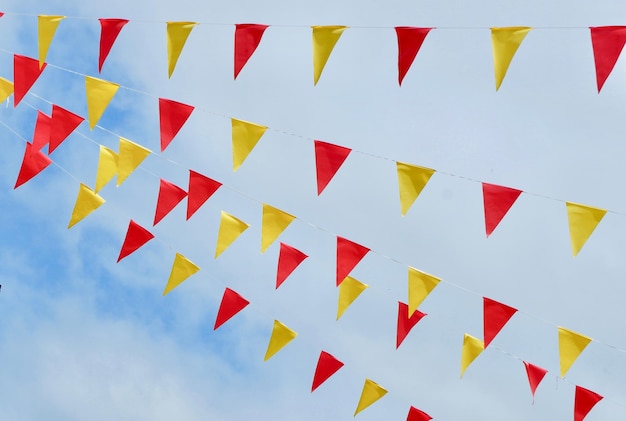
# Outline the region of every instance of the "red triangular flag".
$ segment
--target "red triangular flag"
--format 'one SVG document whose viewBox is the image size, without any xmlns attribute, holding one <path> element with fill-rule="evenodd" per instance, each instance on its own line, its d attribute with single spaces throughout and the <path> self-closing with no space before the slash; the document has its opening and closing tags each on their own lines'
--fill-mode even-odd
<svg viewBox="0 0 626 421">
<path fill-rule="evenodd" d="M 214 331 L 239 312 L 249 304 L 249 302 L 234 291 L 228 288 L 226 288 L 224 292 L 222 300 L 219 307 L 214 327 Z"/>
<path fill-rule="evenodd" d="M 311 392 L 315 391 L 319 386 L 323 383 L 341 368 L 343 367 L 344 363 L 343 363 L 330 354 L 324 351 L 321 351 L 316 368 L 314 375 Z"/>
<path fill-rule="evenodd" d="M 315 151 L 318 195 L 320 195 L 341 166 L 351 151 L 351 149 L 344 147 L 335 145 L 317 140 L 315 140 Z"/>
<path fill-rule="evenodd" d="M 110 19 L 100 18 L 101 29 L 100 46 L 99 53 L 98 72 L 100 73 L 104 62 L 106 59 L 113 45 L 121 30 L 129 21 L 125 19 Z"/>
<path fill-rule="evenodd" d="M 626 26 L 605 26 L 601 27 L 590 27 L 592 45 L 593 49 L 596 72 L 598 94 L 600 92 L 606 80 L 612 71 L 626 42 Z"/>
<path fill-rule="evenodd" d="M 400 86 L 404 78 L 429 32 L 432 28 L 402 27 L 395 27 L 398 44 L 398 80 Z"/>
<path fill-rule="evenodd" d="M 84 121 L 84 118 L 73 113 L 53 103 L 50 127 L 49 155 L 50 154 Z"/>
<path fill-rule="evenodd" d="M 268 25 L 255 24 L 236 24 L 234 47 L 234 79 L 236 79 L 241 70 L 245 65 L 258 46 L 262 38 L 264 31 L 267 29 Z"/>
<path fill-rule="evenodd" d="M 44 146 L 48 144 L 50 139 L 51 121 L 51 117 L 44 113 L 38 110 L 37 118 L 34 131 L 32 144 L 33 148 L 37 150 L 41 150 Z"/>
<path fill-rule="evenodd" d="M 15 54 L 14 57 L 14 107 L 16 107 L 36 81 L 46 67 L 46 63 L 39 69 L 39 60 Z"/>
<path fill-rule="evenodd" d="M 280 247 L 278 262 L 276 281 L 276 289 L 280 286 L 293 271 L 299 266 L 302 261 L 308 257 L 308 256 L 295 248 L 281 242 Z"/>
<path fill-rule="evenodd" d="M 40 151 L 34 148 L 32 144 L 27 142 L 22 164 L 14 188 L 15 189 L 28 181 L 45 169 L 52 162 L 49 157 Z"/>
<path fill-rule="evenodd" d="M 161 221 L 171 210 L 187 196 L 187 192 L 181 188 L 161 178 L 156 208 L 154 221 L 153 225 L 155 225 Z"/>
<path fill-rule="evenodd" d="M 159 98 L 160 135 L 161 153 L 165 150 L 183 126 L 193 111 L 195 107 L 167 99 Z"/>
<path fill-rule="evenodd" d="M 188 197 L 187 214 L 186 219 L 189 220 L 192 215 L 222 186 L 222 183 L 216 181 L 192 170 L 190 170 L 188 190 Z"/>
<path fill-rule="evenodd" d="M 349 275 L 352 270 L 370 250 L 370 249 L 353 242 L 344 238 L 337 236 L 337 255 L 336 278 L 336 285 L 339 286 L 344 279 Z"/>
<path fill-rule="evenodd" d="M 407 416 L 407 421 L 429 421 L 433 419 L 429 415 L 422 411 L 412 406 L 411 407 Z"/>
<path fill-rule="evenodd" d="M 511 307 L 485 297 L 483 297 L 484 317 L 484 347 L 485 349 L 509 320 L 517 311 L 517 309 Z"/>
<path fill-rule="evenodd" d="M 523 362 L 525 366 L 530 387 L 533 398 L 534 399 L 535 392 L 538 386 L 543 379 L 547 372 L 548 371 L 540 367 L 524 361 Z"/>
<path fill-rule="evenodd" d="M 130 221 L 125 239 L 121 248 L 119 256 L 117 260 L 118 263 L 125 257 L 129 255 L 141 247 L 149 241 L 154 238 L 154 235 L 131 219 Z"/>
<path fill-rule="evenodd" d="M 492 233 L 522 192 L 522 191 L 515 189 L 486 183 L 482 183 L 484 204 L 485 225 L 487 238 Z"/>
<path fill-rule="evenodd" d="M 576 386 L 575 394 L 574 413 L 574 421 L 582 421 L 591 410 L 599 401 L 603 399 L 602 396 L 594 392 L 579 386 Z"/>
<path fill-rule="evenodd" d="M 396 348 L 398 348 L 403 341 L 414 326 L 427 314 L 423 313 L 416 309 L 409 318 L 409 309 L 407 304 L 398 301 L 397 337 L 396 342 Z"/>
</svg>

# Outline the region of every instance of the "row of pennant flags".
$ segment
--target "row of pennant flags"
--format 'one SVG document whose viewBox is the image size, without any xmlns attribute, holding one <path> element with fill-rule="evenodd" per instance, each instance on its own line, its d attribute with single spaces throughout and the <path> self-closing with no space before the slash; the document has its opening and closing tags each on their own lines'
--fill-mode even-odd
<svg viewBox="0 0 626 421">
<path fill-rule="evenodd" d="M 599 26 L 590 28 L 598 92 L 600 92 L 616 63 L 626 42 L 626 26 Z M 527 35 L 534 28 L 526 26 L 490 27 L 492 44 L 495 84 L 497 91 L 501 86 L 513 57 Z M 397 63 L 399 86 L 403 82 L 428 34 L 437 28 L 427 27 L 397 26 L 393 28 L 397 34 L 398 57 Z M 312 26 L 312 41 L 314 84 L 317 84 L 335 46 L 348 26 L 340 25 L 322 26 Z M 261 42 L 263 35 L 270 25 L 246 23 L 247 24 L 235 24 L 234 45 L 234 78 L 236 79 Z M 187 40 L 195 26 L 201 23 L 185 21 L 186 22 L 166 22 L 166 37 L 168 77 L 171 77 Z M 113 18 L 99 18 L 101 29 L 98 60 L 99 73 L 118 36 L 129 20 Z M 59 25 L 66 16 L 54 15 L 38 15 L 38 42 L 39 66 L 43 67 L 50 46 Z"/>
</svg>

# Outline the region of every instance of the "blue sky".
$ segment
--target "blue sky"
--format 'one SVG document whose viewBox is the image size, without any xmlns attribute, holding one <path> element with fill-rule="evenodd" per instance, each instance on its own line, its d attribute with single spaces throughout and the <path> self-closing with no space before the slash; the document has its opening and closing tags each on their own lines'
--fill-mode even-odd
<svg viewBox="0 0 626 421">
<path fill-rule="evenodd" d="M 30 140 L 37 109 L 50 112 L 50 101 L 85 116 L 84 78 L 63 69 L 97 77 L 98 17 L 129 18 L 99 76 L 123 85 L 100 121 L 101 128 L 90 131 L 85 122 L 51 157 L 72 176 L 53 165 L 25 185 L 13 191 L 24 148 L 23 140 L 1 125 L 4 152 L 0 158 L 1 241 L 0 354 L 4 372 L 0 380 L 0 419 L 109 419 L 132 420 L 351 419 L 365 378 L 372 378 L 390 393 L 357 416 L 362 420 L 405 419 L 410 404 L 427 412 L 436 420 L 572 420 L 574 385 L 581 385 L 605 396 L 586 420 L 622 419 L 626 414 L 625 385 L 620 375 L 626 367 L 624 292 L 626 207 L 623 191 L 622 99 L 626 92 L 625 65 L 621 59 L 598 96 L 588 26 L 626 23 L 626 9 L 618 1 L 582 2 L 436 2 L 322 2 L 299 5 L 280 0 L 262 5 L 244 0 L 199 6 L 195 1 L 111 2 L 5 2 L 0 27 L 0 75 L 12 80 L 12 53 L 36 57 L 36 16 L 43 13 L 73 16 L 61 22 L 48 54 L 49 67 L 18 108 L 0 106 L 0 122 Z M 151 155 L 120 188 L 108 184 L 101 192 L 107 203 L 70 230 L 66 229 L 80 182 L 94 185 L 99 143 L 117 150 L 118 134 L 158 152 L 158 96 L 197 106 L 193 115 L 163 156 Z M 159 176 L 186 188 L 188 168 L 222 181 L 225 186 L 188 222 L 182 204 L 152 229 Z M 261 203 L 273 205 L 299 217 L 279 238 L 310 256 L 278 290 L 274 290 L 278 241 L 264 254 L 260 253 Z M 336 322 L 335 235 L 351 239 L 373 249 L 352 274 L 370 287 Z M 428 314 L 395 351 L 396 301 L 406 301 L 407 264 L 444 279 L 420 309 Z M 459 380 L 462 334 L 482 336 L 482 295 L 521 310 Z M 498 93 L 494 87 L 489 26 L 532 25 Z M 610 209 L 580 254 L 572 259 L 565 208 L 564 200 Z M 485 238 L 480 180 L 525 191 L 490 238 Z M 438 170 L 405 218 L 400 216 L 394 159 Z M 354 151 L 320 198 L 315 194 L 313 138 L 349 147 Z M 400 89 L 397 85 L 395 25 L 434 26 Z M 310 25 L 349 24 L 315 88 L 312 81 Z M 273 24 L 237 80 L 232 81 L 233 23 Z M 237 173 L 232 171 L 230 116 L 271 127 Z M 564 380 L 558 379 L 557 324 L 594 338 Z M 198 20 L 171 79 L 166 78 L 165 21 Z M 223 209 L 252 225 L 221 257 L 213 259 L 220 213 Z M 115 263 L 130 217 L 152 231 L 157 238 L 119 264 Z M 215 314 L 225 287 L 235 289 L 252 304 L 214 333 Z M 168 295 L 161 297 L 176 251 L 196 262 L 202 270 Z M 322 348 L 347 365 L 312 395 L 310 387 L 317 357 Z M 263 360 L 274 318 L 297 330 L 299 337 L 267 362 Z M 515 356 L 550 370 L 532 403 L 522 363 Z"/>
</svg>

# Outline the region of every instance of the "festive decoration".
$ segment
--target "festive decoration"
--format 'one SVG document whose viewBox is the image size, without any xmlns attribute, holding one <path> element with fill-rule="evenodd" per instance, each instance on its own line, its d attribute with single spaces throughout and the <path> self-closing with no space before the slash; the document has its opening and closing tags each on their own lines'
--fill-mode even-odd
<svg viewBox="0 0 626 421">
<path fill-rule="evenodd" d="M 436 171 L 431 169 L 399 162 L 396 162 L 402 216 L 405 216 L 408 211 L 421 192 L 435 172 Z"/>
<path fill-rule="evenodd" d="M 18 105 L 26 94 L 31 88 L 45 69 L 47 65 L 45 62 L 41 68 L 37 60 L 27 57 L 15 54 L 14 57 L 14 108 Z"/>
<path fill-rule="evenodd" d="M 184 281 L 197 272 L 201 269 L 193 263 L 184 256 L 178 253 L 177 252 L 175 258 L 169 278 L 164 291 L 163 296 L 167 295 L 168 293 L 179 285 Z"/>
<path fill-rule="evenodd" d="M 485 222 L 486 235 L 489 237 L 512 206 L 522 192 L 521 190 L 486 183 L 482 183 Z"/>
<path fill-rule="evenodd" d="M 413 314 L 425 299 L 439 283 L 440 279 L 429 274 L 420 271 L 414 268 L 410 267 L 408 269 L 408 287 L 409 309 L 409 313 Z"/>
<path fill-rule="evenodd" d="M 411 66 L 426 37 L 432 28 L 402 27 L 395 27 L 397 37 L 398 47 L 398 82 L 401 87 L 404 78 Z"/>
<path fill-rule="evenodd" d="M 267 249 L 290 224 L 296 217 L 269 205 L 263 203 L 262 212 L 262 225 L 261 252 L 264 253 Z"/>
<path fill-rule="evenodd" d="M 517 311 L 516 309 L 485 297 L 483 297 L 484 329 L 484 346 L 486 349 L 493 339 L 510 319 Z"/>
<path fill-rule="evenodd" d="M 2 102 L 6 101 L 11 94 L 13 94 L 14 90 L 14 84 L 10 81 L 4 78 L 0 77 L 0 102 Z"/>
<path fill-rule="evenodd" d="M 339 319 L 345 311 L 364 290 L 369 286 L 349 276 L 347 276 L 339 286 L 338 307 L 336 320 L 340 320 Z"/>
<path fill-rule="evenodd" d="M 32 144 L 27 142 L 26 145 L 23 159 L 14 189 L 16 189 L 34 177 L 51 164 L 50 158 L 40 151 L 34 148 Z"/>
<path fill-rule="evenodd" d="M 612 71 L 621 53 L 626 42 L 626 26 L 604 26 L 602 27 L 590 27 L 592 45 L 593 49 L 596 72 L 596 77 L 598 93 L 600 92 L 606 80 Z"/>
<path fill-rule="evenodd" d="M 344 363 L 338 360 L 333 356 L 325 351 L 321 351 L 317 364 L 312 384 L 311 392 L 313 392 L 323 383 L 340 369 L 344 366 Z"/>
<path fill-rule="evenodd" d="M 187 215 L 185 219 L 189 220 L 194 213 L 222 186 L 222 184 L 212 179 L 190 169 L 189 174 L 188 197 Z"/>
<path fill-rule="evenodd" d="M 416 310 L 409 315 L 409 308 L 407 304 L 398 301 L 397 335 L 396 336 L 396 349 L 398 348 L 411 330 L 421 319 L 428 314 L 423 313 L 418 310 Z"/>
<path fill-rule="evenodd" d="M 33 147 L 37 150 L 42 150 L 44 146 L 48 144 L 50 140 L 51 124 L 52 120 L 50 116 L 38 110 L 37 113 L 37 118 L 33 135 Z"/>
<path fill-rule="evenodd" d="M 461 364 L 461 378 L 462 378 L 466 370 L 473 361 L 481 354 L 484 349 L 484 345 L 482 341 L 468 334 L 465 334 L 463 342 Z"/>
<path fill-rule="evenodd" d="M 347 26 L 312 26 L 313 54 L 314 80 L 314 85 L 316 85 L 326 64 L 331 53 L 340 37 Z"/>
<path fill-rule="evenodd" d="M 185 123 L 193 111 L 195 107 L 167 99 L 159 98 L 160 135 L 161 153 L 166 149 Z"/>
<path fill-rule="evenodd" d="M 131 219 L 129 223 L 128 229 L 117 260 L 118 263 L 124 258 L 137 250 L 149 241 L 153 239 L 154 235 Z"/>
<path fill-rule="evenodd" d="M 370 379 L 366 379 L 359 402 L 355 411 L 354 416 L 374 403 L 384 396 L 388 391 Z"/>
<path fill-rule="evenodd" d="M 576 386 L 575 392 L 574 415 L 574 421 L 583 421 L 584 419 L 591 410 L 603 397 L 595 392 L 591 391 L 580 386 Z"/>
<path fill-rule="evenodd" d="M 214 331 L 248 305 L 249 301 L 245 299 L 240 295 L 234 291 L 228 288 L 226 288 L 223 295 L 222 300 L 219 307 L 214 326 Z"/>
<path fill-rule="evenodd" d="M 151 151 L 127 139 L 120 137 L 119 142 L 118 169 L 117 184 L 118 188 L 128 177 L 143 161 L 147 156 L 151 154 Z"/>
<path fill-rule="evenodd" d="M 296 337 L 297 333 L 286 326 L 282 323 L 275 319 L 272 332 L 266 353 L 264 358 L 264 362 L 268 360 Z"/>
<path fill-rule="evenodd" d="M 592 340 L 591 338 L 585 336 L 562 327 L 558 327 L 559 354 L 560 362 L 560 374 L 563 379 L 569 369 L 582 352 Z"/>
<path fill-rule="evenodd" d="M 354 268 L 370 250 L 370 249 L 353 242 L 343 237 L 337 236 L 336 268 L 336 285 L 339 286 L 342 282 L 350 273 Z"/>
<path fill-rule="evenodd" d="M 241 165 L 266 131 L 267 127 L 244 121 L 231 118 L 232 128 L 232 137 L 233 159 L 233 170 L 236 171 Z"/>
<path fill-rule="evenodd" d="M 432 420 L 432 417 L 424 412 L 412 406 L 411 405 L 409 412 L 407 416 L 407 421 L 428 421 Z"/>
<path fill-rule="evenodd" d="M 524 361 L 524 364 L 526 371 L 534 403 L 534 396 L 537 388 L 540 383 L 548 371 L 540 367 Z"/>
<path fill-rule="evenodd" d="M 167 214 L 173 210 L 176 205 L 182 201 L 187 195 L 186 191 L 170 182 L 161 179 L 160 181 L 159 190 L 156 207 L 154 221 L 153 225 L 155 225 L 161 221 Z"/>
<path fill-rule="evenodd" d="M 46 58 L 49 47 L 59 24 L 65 17 L 65 16 L 38 15 L 38 41 L 39 63 L 39 68 L 42 69 Z"/>
<path fill-rule="evenodd" d="M 101 25 L 101 30 L 98 65 L 98 72 L 101 73 L 104 62 L 108 56 L 113 45 L 119 34 L 122 29 L 129 21 L 125 19 L 110 19 L 100 18 L 99 21 Z"/>
<path fill-rule="evenodd" d="M 320 195 L 334 176 L 350 153 L 351 149 L 316 140 L 314 141 L 315 152 L 317 185 L 317 194 Z"/>
<path fill-rule="evenodd" d="M 268 28 L 268 25 L 252 24 L 237 24 L 235 28 L 234 45 L 234 79 L 236 79 L 242 69 L 248 61 L 260 43 L 265 30 Z"/>
<path fill-rule="evenodd" d="M 566 202 L 573 256 L 576 256 L 582 248 L 590 236 L 607 212 L 606 210 L 583 205 L 570 202 Z"/>
<path fill-rule="evenodd" d="M 92 212 L 105 203 L 105 200 L 87 186 L 81 183 L 79 187 L 79 191 L 69 224 L 68 229 L 70 228 L 83 219 Z"/>
<path fill-rule="evenodd" d="M 308 256 L 295 248 L 281 242 L 280 247 L 277 269 L 276 284 L 276 290 L 280 286 L 293 271 L 299 266 L 302 261 L 308 257 Z"/>
<path fill-rule="evenodd" d="M 89 123 L 91 131 L 96 126 L 102 115 L 119 88 L 120 85 L 115 83 L 92 77 L 85 76 L 86 93 Z"/>
<path fill-rule="evenodd" d="M 216 258 L 246 230 L 249 226 L 249 225 L 235 217 L 223 211 L 222 210 L 220 224 L 218 232 L 217 243 L 215 257 Z"/>
<path fill-rule="evenodd" d="M 49 155 L 84 121 L 84 118 L 73 113 L 57 105 L 53 104 L 52 109 L 50 127 L 49 150 Z"/>
<path fill-rule="evenodd" d="M 98 164 L 95 187 L 95 192 L 98 193 L 111 179 L 117 175 L 118 161 L 118 154 L 112 150 L 100 144 L 99 151 L 99 157 Z"/>
<path fill-rule="evenodd" d="M 513 57 L 527 34 L 533 28 L 527 27 L 503 27 L 499 28 L 491 28 L 492 46 L 493 51 L 494 69 L 496 87 L 496 91 L 499 89 Z"/>
<path fill-rule="evenodd" d="M 167 39 L 168 76 L 168 78 L 171 78 L 180 55 L 190 33 L 197 24 L 196 22 L 167 22 L 167 27 L 166 31 Z"/>
</svg>

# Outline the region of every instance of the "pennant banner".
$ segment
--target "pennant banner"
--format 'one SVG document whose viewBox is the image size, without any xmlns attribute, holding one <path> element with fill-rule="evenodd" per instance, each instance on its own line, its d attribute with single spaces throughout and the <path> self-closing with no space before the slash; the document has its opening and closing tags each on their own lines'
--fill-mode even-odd
<svg viewBox="0 0 626 421">
<path fill-rule="evenodd" d="M 602 396 L 594 392 L 579 386 L 576 386 L 575 394 L 574 413 L 574 421 L 583 421 L 584 419 L 591 410 L 599 401 L 603 399 Z"/>
<path fill-rule="evenodd" d="M 466 370 L 473 361 L 481 354 L 484 349 L 484 345 L 482 341 L 468 334 L 465 334 L 463 342 L 461 364 L 461 378 L 462 378 Z"/>
<path fill-rule="evenodd" d="M 4 78 L 0 77 L 0 102 L 2 102 L 6 101 L 11 94 L 13 94 L 14 90 L 14 83 Z"/>
<path fill-rule="evenodd" d="M 428 314 L 423 313 L 416 309 L 413 313 L 409 314 L 409 308 L 407 304 L 398 301 L 397 335 L 396 336 L 396 349 L 399 347 L 413 327 L 424 317 Z"/>
<path fill-rule="evenodd" d="M 485 222 L 486 235 L 489 237 L 509 210 L 522 192 L 521 190 L 486 183 L 482 183 Z"/>
<path fill-rule="evenodd" d="M 180 55 L 189 35 L 192 30 L 198 23 L 194 22 L 167 22 L 166 37 L 167 35 L 167 47 L 168 69 L 168 78 L 171 78 Z"/>
<path fill-rule="evenodd" d="M 244 121 L 231 118 L 232 128 L 233 165 L 233 170 L 237 171 L 241 165 L 266 131 L 267 127 Z"/>
<path fill-rule="evenodd" d="M 161 153 L 166 149 L 185 123 L 193 111 L 195 107 L 167 99 L 159 98 L 160 135 Z"/>
<path fill-rule="evenodd" d="M 39 67 L 41 70 L 45 62 L 48 50 L 53 38 L 59 24 L 66 16 L 38 15 L 38 40 L 39 62 Z"/>
<path fill-rule="evenodd" d="M 222 184 L 212 179 L 192 170 L 189 170 L 188 201 L 186 220 L 189 220 L 194 213 L 222 186 Z"/>
<path fill-rule="evenodd" d="M 354 416 L 374 403 L 384 396 L 388 391 L 370 379 L 366 379 L 359 402 L 355 411 Z"/>
<path fill-rule="evenodd" d="M 18 105 L 26 94 L 31 88 L 45 69 L 48 64 L 44 63 L 41 69 L 37 60 L 27 57 L 15 54 L 14 57 L 14 108 Z"/>
<path fill-rule="evenodd" d="M 493 339 L 510 319 L 517 311 L 517 309 L 511 307 L 485 297 L 483 297 L 484 329 L 484 346 L 486 349 Z"/>
<path fill-rule="evenodd" d="M 99 54 L 98 67 L 98 72 L 101 73 L 104 62 L 108 56 L 113 45 L 119 34 L 122 29 L 129 21 L 125 19 L 110 19 L 100 18 L 99 21 L 101 25 L 101 30 Z"/>
<path fill-rule="evenodd" d="M 23 160 L 18 175 L 14 188 L 16 189 L 27 182 L 48 167 L 52 162 L 49 157 L 40 151 L 33 147 L 33 145 L 27 142 L 26 145 Z"/>
<path fill-rule="evenodd" d="M 264 362 L 268 360 L 296 337 L 297 333 L 286 326 L 277 320 L 275 320 L 272 332 L 266 353 L 264 358 Z"/>
<path fill-rule="evenodd" d="M 395 27 L 397 37 L 398 49 L 398 82 L 401 87 L 404 78 L 411 66 L 426 37 L 432 28 L 402 27 Z"/>
<path fill-rule="evenodd" d="M 338 360 L 333 356 L 325 351 L 321 351 L 316 367 L 312 384 L 311 392 L 315 391 L 318 387 L 344 366 L 344 363 Z"/>
<path fill-rule="evenodd" d="M 314 85 L 316 85 L 327 62 L 337 42 L 346 28 L 348 26 L 312 26 L 313 54 L 314 80 Z"/>
<path fill-rule="evenodd" d="M 235 217 L 223 211 L 221 213 L 221 219 L 218 233 L 216 250 L 215 254 L 215 258 L 222 254 L 246 229 L 248 229 L 249 225 Z"/>
<path fill-rule="evenodd" d="M 118 161 L 118 154 L 110 149 L 100 144 L 99 151 L 99 156 L 95 187 L 95 192 L 98 193 L 111 179 L 117 175 Z"/>
<path fill-rule="evenodd" d="M 85 76 L 86 95 L 88 112 L 89 124 L 91 131 L 96 126 L 102 115 L 119 88 L 120 85 L 115 83 L 92 77 Z"/>
<path fill-rule="evenodd" d="M 408 211 L 421 192 L 435 172 L 436 171 L 431 169 L 399 162 L 396 162 L 402 216 L 405 216 Z"/>
<path fill-rule="evenodd" d="M 407 421 L 428 421 L 432 420 L 432 417 L 426 413 L 416 408 L 411 406 L 411 407 L 407 416 Z"/>
<path fill-rule="evenodd" d="M 564 378 L 567 372 L 582 352 L 592 340 L 592 339 L 562 327 L 558 327 L 559 354 L 560 364 L 560 373 L 562 378 Z"/>
<path fill-rule="evenodd" d="M 411 267 L 408 267 L 408 287 L 409 309 L 409 313 L 413 314 L 425 299 L 439 283 L 441 279 L 425 273 Z"/>
<path fill-rule="evenodd" d="M 590 27 L 596 73 L 596 77 L 598 93 L 600 92 L 606 80 L 611 73 L 621 53 L 626 42 L 626 26 L 604 26 L 602 27 Z"/>
<path fill-rule="evenodd" d="M 500 87 L 513 57 L 527 34 L 533 28 L 527 27 L 503 27 L 499 28 L 491 28 L 491 32 L 496 90 L 497 91 Z"/>
<path fill-rule="evenodd" d="M 53 104 L 52 109 L 50 127 L 49 150 L 50 155 L 84 120 L 84 118 L 69 111 L 57 105 Z"/>
<path fill-rule="evenodd" d="M 50 139 L 51 125 L 52 121 L 51 117 L 40 111 L 37 111 L 37 118 L 34 131 L 32 144 L 34 149 L 38 150 L 42 150 L 45 146 L 49 144 Z"/>
<path fill-rule="evenodd" d="M 293 271 L 299 266 L 302 261 L 308 257 L 308 256 L 295 248 L 283 243 L 280 243 L 280 247 L 277 270 L 276 283 L 276 290 L 280 286 Z"/>
<path fill-rule="evenodd" d="M 157 224 L 183 200 L 187 195 L 186 191 L 170 182 L 160 179 L 160 183 L 153 226 Z"/>
<path fill-rule="evenodd" d="M 76 201 L 68 227 L 68 229 L 75 225 L 95 210 L 105 203 L 105 200 L 87 186 L 81 183 Z"/>
<path fill-rule="evenodd" d="M 184 256 L 178 253 L 177 252 L 175 258 L 170 275 L 163 293 L 163 297 L 171 291 L 191 276 L 199 271 L 201 269 Z"/>
<path fill-rule="evenodd" d="M 118 170 L 117 179 L 117 186 L 119 187 L 128 177 L 143 161 L 147 156 L 151 154 L 151 151 L 127 139 L 120 137 L 119 142 Z"/>
<path fill-rule="evenodd" d="M 248 61 L 260 43 L 265 30 L 268 28 L 268 25 L 252 24 L 238 24 L 235 26 L 234 49 L 234 79 L 236 79 L 242 69 Z"/>
<path fill-rule="evenodd" d="M 339 319 L 345 311 L 367 287 L 369 286 L 349 276 L 347 276 L 339 286 L 339 290 L 338 307 L 336 320 L 340 320 Z"/>
<path fill-rule="evenodd" d="M 263 203 L 262 214 L 262 228 L 261 251 L 263 254 L 269 247 L 291 223 L 296 217 L 269 205 Z"/>
<path fill-rule="evenodd" d="M 343 281 L 370 250 L 369 248 L 360 245 L 342 237 L 337 236 L 336 269 L 336 286 L 339 286 Z"/>
<path fill-rule="evenodd" d="M 233 290 L 226 288 L 223 295 L 222 300 L 219 307 L 214 326 L 214 331 L 246 307 L 250 302 L 244 298 Z"/>
<path fill-rule="evenodd" d="M 566 202 L 573 256 L 576 256 L 580 251 L 590 236 L 607 212 L 606 210 L 583 205 L 569 202 Z"/>
<path fill-rule="evenodd" d="M 317 140 L 314 141 L 316 166 L 317 190 L 318 196 L 320 195 L 334 176 L 350 153 L 351 149 L 331 144 Z"/>
<path fill-rule="evenodd" d="M 524 361 L 526 371 L 532 396 L 534 402 L 534 397 L 536 390 L 538 386 L 545 376 L 547 372 L 547 370 L 537 366 Z"/>
<path fill-rule="evenodd" d="M 127 233 L 121 248 L 117 261 L 119 263 L 124 258 L 136 251 L 149 241 L 154 238 L 154 235 L 131 219 L 128 226 Z"/>
</svg>

